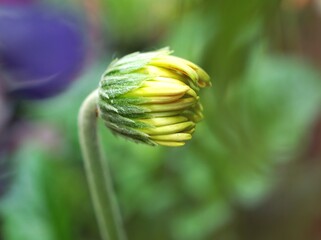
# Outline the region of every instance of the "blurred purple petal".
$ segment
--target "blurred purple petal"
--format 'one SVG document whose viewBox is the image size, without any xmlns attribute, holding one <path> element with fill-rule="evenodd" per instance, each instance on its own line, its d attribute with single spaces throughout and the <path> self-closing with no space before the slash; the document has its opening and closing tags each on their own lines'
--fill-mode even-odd
<svg viewBox="0 0 321 240">
<path fill-rule="evenodd" d="M 26 4 L 34 3 L 37 0 L 0 0 L 0 5 L 3 4 L 11 5 Z"/>
<path fill-rule="evenodd" d="M 3 86 L 3 82 L 0 75 L 0 142 L 3 131 L 7 124 L 11 115 L 11 108 L 7 99 L 4 93 L 5 91 L 4 87 Z"/>
<path fill-rule="evenodd" d="M 13 7 L 2 7 L 0 11 L 0 59 L 3 69 L 6 73 L 6 79 L 9 90 L 13 95 L 21 98 L 32 99 L 39 99 L 49 97 L 57 94 L 63 91 L 78 75 L 83 67 L 86 58 L 87 48 L 84 25 L 72 14 L 34 5 L 29 6 Z"/>
</svg>

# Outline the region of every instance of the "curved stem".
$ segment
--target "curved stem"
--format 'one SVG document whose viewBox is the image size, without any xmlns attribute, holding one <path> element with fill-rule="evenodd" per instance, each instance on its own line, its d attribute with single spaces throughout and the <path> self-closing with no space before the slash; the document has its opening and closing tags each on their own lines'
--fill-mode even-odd
<svg viewBox="0 0 321 240">
<path fill-rule="evenodd" d="M 126 238 L 122 225 L 121 218 L 115 195 L 112 186 L 112 182 L 107 162 L 103 158 L 103 154 L 102 154 L 97 133 L 97 101 L 98 95 L 96 89 L 85 99 L 80 109 L 78 118 L 79 136 L 80 143 L 85 165 L 85 169 L 90 190 L 95 212 L 101 235 L 103 240 L 125 240 Z"/>
</svg>

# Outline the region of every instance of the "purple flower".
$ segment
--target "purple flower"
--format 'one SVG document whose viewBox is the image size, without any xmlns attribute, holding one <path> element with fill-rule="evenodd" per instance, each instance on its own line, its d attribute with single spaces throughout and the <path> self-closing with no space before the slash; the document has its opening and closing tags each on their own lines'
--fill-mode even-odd
<svg viewBox="0 0 321 240">
<path fill-rule="evenodd" d="M 4 92 L 4 88 L 1 81 L 1 76 L 0 78 L 0 149 L 1 147 L 1 142 L 3 135 L 4 128 L 5 130 L 7 125 L 12 111 L 11 106 Z"/>
<path fill-rule="evenodd" d="M 7 5 L 0 8 L 0 65 L 10 94 L 16 97 L 26 99 L 39 99 L 53 96 L 61 92 L 68 87 L 73 80 L 76 79 L 84 65 L 86 58 L 87 48 L 84 25 L 72 14 L 39 6 L 32 3 L 32 5 L 11 6 Z"/>
<path fill-rule="evenodd" d="M 29 4 L 35 2 L 35 0 L 0 0 L 0 5 L 5 4 L 12 5 L 25 4 Z"/>
</svg>

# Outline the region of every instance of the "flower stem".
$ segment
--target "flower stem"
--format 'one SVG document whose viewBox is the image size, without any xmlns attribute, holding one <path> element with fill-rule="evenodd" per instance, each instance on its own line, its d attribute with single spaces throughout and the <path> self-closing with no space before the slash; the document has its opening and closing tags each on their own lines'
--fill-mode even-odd
<svg viewBox="0 0 321 240">
<path fill-rule="evenodd" d="M 103 157 L 99 143 L 97 132 L 97 102 L 98 94 L 96 89 L 83 102 L 79 112 L 78 120 L 80 144 L 85 164 L 85 169 L 90 190 L 96 216 L 101 235 L 103 240 L 125 240 L 126 238 L 123 228 L 119 209 L 112 185 L 110 173 L 107 162 Z"/>
</svg>

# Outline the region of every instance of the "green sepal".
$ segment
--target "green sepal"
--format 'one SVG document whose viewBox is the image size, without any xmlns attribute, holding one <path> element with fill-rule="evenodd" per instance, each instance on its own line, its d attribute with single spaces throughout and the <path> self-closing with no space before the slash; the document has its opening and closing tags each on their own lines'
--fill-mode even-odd
<svg viewBox="0 0 321 240">
<path fill-rule="evenodd" d="M 125 97 L 119 97 L 121 98 L 110 99 L 106 99 L 107 102 L 114 105 L 133 105 L 146 103 L 147 102 L 143 100 L 145 99 L 141 97 L 142 98 L 136 97 L 138 98 L 131 97 L 133 98 Z"/>
<path fill-rule="evenodd" d="M 142 122 L 137 119 L 130 118 L 122 116 L 116 113 L 105 113 L 101 112 L 100 115 L 101 118 L 105 121 L 109 122 L 126 127 L 127 127 L 138 129 L 143 128 L 147 128 L 154 127 L 149 124 L 145 123 Z"/>
<path fill-rule="evenodd" d="M 130 74 L 125 74 L 120 76 L 116 75 L 110 75 L 112 76 L 107 75 L 102 78 L 99 85 L 99 95 L 107 99 L 115 98 L 127 93 L 140 87 L 144 81 L 151 79 L 153 77 L 146 74 L 136 73 L 128 73 Z"/>
<path fill-rule="evenodd" d="M 146 65 L 154 58 L 159 57 L 157 56 L 167 55 L 171 53 L 171 52 L 168 48 L 164 48 L 157 51 L 145 53 L 136 52 L 128 55 L 120 59 L 117 59 L 112 62 L 107 69 L 105 73 L 106 75 L 109 74 L 113 75 L 116 74 L 124 74 L 132 72 L 137 70 L 140 69 Z"/>
<path fill-rule="evenodd" d="M 103 76 L 100 82 L 100 87 L 106 88 L 106 89 L 110 87 L 127 86 L 137 86 L 141 85 L 142 82 L 151 78 L 151 77 L 146 74 L 140 73 L 127 73 L 129 74 L 119 75 L 103 75 Z"/>
<path fill-rule="evenodd" d="M 146 134 L 140 131 L 127 127 L 120 126 L 116 124 L 109 122 L 105 122 L 105 124 L 117 137 L 117 135 L 121 135 L 126 138 L 133 141 L 147 144 L 152 146 L 156 146 L 158 144 L 153 141 L 149 139 L 149 135 Z"/>
<path fill-rule="evenodd" d="M 106 100 L 101 100 L 101 98 L 98 102 L 98 105 L 101 111 L 102 112 L 107 113 L 112 112 L 117 113 L 123 116 L 131 117 L 134 116 L 138 116 L 145 113 L 149 111 L 148 109 L 138 106 L 130 104 L 122 104 L 112 103 L 113 100 L 108 101 Z"/>
</svg>

